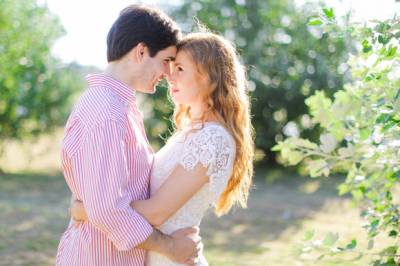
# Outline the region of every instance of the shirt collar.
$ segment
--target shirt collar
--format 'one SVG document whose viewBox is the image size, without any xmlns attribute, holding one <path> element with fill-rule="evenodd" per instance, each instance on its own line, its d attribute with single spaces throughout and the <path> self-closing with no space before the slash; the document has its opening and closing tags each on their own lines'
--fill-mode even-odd
<svg viewBox="0 0 400 266">
<path fill-rule="evenodd" d="M 106 87 L 111 89 L 124 101 L 130 104 L 136 104 L 136 91 L 121 81 L 117 80 L 114 78 L 105 74 L 90 74 L 86 76 L 86 80 L 87 80 L 90 87 Z"/>
</svg>

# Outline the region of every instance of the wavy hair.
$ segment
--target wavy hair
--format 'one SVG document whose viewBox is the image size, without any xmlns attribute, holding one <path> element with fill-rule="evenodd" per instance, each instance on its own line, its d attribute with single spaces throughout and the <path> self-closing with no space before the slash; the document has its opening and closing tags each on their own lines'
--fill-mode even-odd
<svg viewBox="0 0 400 266">
<path fill-rule="evenodd" d="M 232 174 L 226 187 L 217 203 L 215 211 L 218 216 L 227 213 L 236 204 L 242 207 L 247 207 L 247 200 L 252 182 L 253 170 L 254 145 L 253 128 L 251 124 L 250 109 L 250 101 L 247 92 L 247 83 L 245 67 L 240 62 L 236 51 L 234 47 L 229 41 L 218 35 L 210 32 L 200 32 L 187 34 L 177 45 L 178 53 L 184 51 L 189 54 L 195 63 L 199 72 L 206 75 L 211 86 L 211 91 L 205 100 L 208 105 L 210 110 L 232 135 L 236 144 L 236 154 L 233 167 Z M 180 104 L 175 107 L 173 119 L 177 130 L 182 129 L 183 126 L 190 121 L 190 107 Z M 203 126 L 205 115 L 203 113 Z"/>
</svg>

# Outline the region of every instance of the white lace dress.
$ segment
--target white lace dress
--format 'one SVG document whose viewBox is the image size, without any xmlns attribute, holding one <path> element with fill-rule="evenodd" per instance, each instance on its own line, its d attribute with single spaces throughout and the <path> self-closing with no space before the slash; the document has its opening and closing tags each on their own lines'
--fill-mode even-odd
<svg viewBox="0 0 400 266">
<path fill-rule="evenodd" d="M 188 127 L 170 138 L 165 146 L 156 153 L 151 176 L 151 194 L 154 194 L 167 178 L 174 169 L 179 164 L 189 171 L 193 170 L 197 164 L 201 164 L 207 168 L 207 174 L 210 181 L 206 184 L 171 217 L 162 225 L 158 228 L 164 233 L 169 234 L 181 228 L 193 226 L 199 226 L 202 219 L 207 209 L 214 205 L 225 188 L 230 177 L 235 156 L 235 143 L 233 138 L 223 126 L 213 122 L 206 122 L 203 128 L 194 130 Z M 175 266 L 180 265 L 170 260 L 164 256 L 154 252 L 148 252 L 146 261 L 146 265 L 151 266 Z M 203 266 L 208 264 L 203 255 L 201 253 L 199 265 Z"/>
</svg>

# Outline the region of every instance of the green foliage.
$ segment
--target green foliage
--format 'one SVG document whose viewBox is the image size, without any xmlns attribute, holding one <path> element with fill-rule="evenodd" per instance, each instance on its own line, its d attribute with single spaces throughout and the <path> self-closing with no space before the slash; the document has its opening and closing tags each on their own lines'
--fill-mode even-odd
<svg viewBox="0 0 400 266">
<path fill-rule="evenodd" d="M 342 87 L 342 76 L 345 72 L 346 48 L 343 40 L 330 39 L 322 35 L 320 31 L 314 29 L 307 25 L 308 20 L 306 14 L 311 14 L 312 6 L 306 6 L 298 7 L 290 0 L 278 1 L 230 1 L 226 0 L 208 1 L 185 1 L 170 13 L 187 32 L 196 30 L 194 17 L 211 29 L 223 35 L 235 43 L 248 70 L 252 93 L 252 120 L 256 133 L 256 147 L 265 154 L 264 161 L 269 160 L 273 163 L 275 154 L 270 152 L 270 148 L 279 140 L 283 139 L 282 130 L 289 121 L 300 121 L 307 110 L 304 100 L 318 88 L 323 88 L 330 97 L 337 87 Z M 303 131 L 306 136 L 312 135 L 313 131 L 312 125 L 301 125 L 299 131 Z M 171 114 L 171 108 L 165 112 L 161 112 L 157 118 L 162 121 Z M 166 135 L 169 127 L 165 126 L 165 131 L 161 135 Z M 153 98 L 148 101 L 157 101 L 160 99 Z"/>
<path fill-rule="evenodd" d="M 150 96 L 146 98 L 146 103 L 149 104 L 146 116 L 145 124 L 147 136 L 148 136 L 150 141 L 153 148 L 158 149 L 165 145 L 166 139 L 171 136 L 171 135 L 174 130 L 172 121 L 173 107 L 173 103 L 171 99 L 169 99 L 168 92 L 168 85 L 166 82 L 158 85 L 157 89 L 155 94 Z"/>
<path fill-rule="evenodd" d="M 348 174 L 346 181 L 338 187 L 340 195 L 350 193 L 362 209 L 362 215 L 368 223 L 364 226 L 369 241 L 368 249 L 374 249 L 374 239 L 382 234 L 393 239 L 394 244 L 372 254 L 379 255 L 379 259 L 373 262 L 373 265 L 398 265 L 399 261 L 398 248 L 400 217 L 398 200 L 394 196 L 400 180 L 399 148 L 400 144 L 400 55 L 399 51 L 400 29 L 400 20 L 374 21 L 364 24 L 355 24 L 344 31 L 337 31 L 331 12 L 324 11 L 319 17 L 313 17 L 311 21 L 319 20 L 322 30 L 336 38 L 351 38 L 359 43 L 358 52 L 350 56 L 349 63 L 352 75 L 352 81 L 344 85 L 344 89 L 335 93 L 332 100 L 322 92 L 317 92 L 306 100 L 313 122 L 319 125 L 322 130 L 319 143 L 314 143 L 304 139 L 292 137 L 278 143 L 272 150 L 279 151 L 284 162 L 289 165 L 304 163 L 311 177 L 329 176 L 331 172 L 340 172 Z M 336 248 L 335 252 L 355 250 L 357 242 L 354 240 L 344 248 Z M 325 241 L 331 244 L 332 236 Z M 360 251 L 361 255 L 366 252 Z"/>
<path fill-rule="evenodd" d="M 51 56 L 50 49 L 53 44 L 64 32 L 59 20 L 49 12 L 46 6 L 40 6 L 33 0 L 22 1 L 0 0 L 0 63 L 1 67 L 0 76 L 0 139 L 20 138 L 39 134 L 63 123 L 70 110 L 71 97 L 76 91 L 84 86 L 83 80 L 78 77 L 80 68 L 76 65 L 64 66 L 56 59 Z"/>
</svg>

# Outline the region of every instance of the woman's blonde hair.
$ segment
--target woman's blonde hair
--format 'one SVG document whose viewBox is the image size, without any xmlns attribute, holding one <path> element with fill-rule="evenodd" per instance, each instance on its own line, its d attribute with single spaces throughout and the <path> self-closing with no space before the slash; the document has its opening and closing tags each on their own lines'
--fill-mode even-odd
<svg viewBox="0 0 400 266">
<path fill-rule="evenodd" d="M 253 129 L 251 124 L 250 109 L 250 102 L 246 90 L 247 83 L 244 66 L 240 63 L 235 49 L 231 43 L 222 37 L 216 34 L 208 32 L 189 33 L 177 45 L 178 52 L 184 51 L 189 54 L 195 63 L 199 72 L 206 75 L 211 86 L 211 91 L 205 100 L 211 111 L 232 135 L 236 144 L 236 156 L 234 162 L 232 173 L 226 188 L 217 203 L 215 212 L 218 216 L 227 213 L 236 203 L 242 207 L 246 207 L 253 174 L 253 160 L 254 152 Z M 174 119 L 175 127 L 179 130 L 191 119 L 190 114 L 190 107 L 180 104 L 175 107 L 174 114 Z"/>
</svg>

